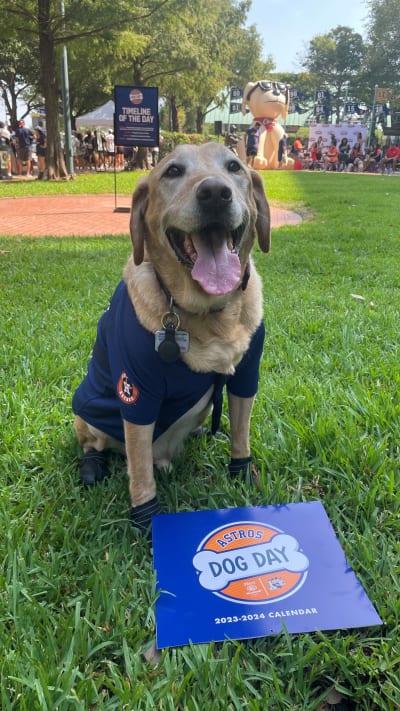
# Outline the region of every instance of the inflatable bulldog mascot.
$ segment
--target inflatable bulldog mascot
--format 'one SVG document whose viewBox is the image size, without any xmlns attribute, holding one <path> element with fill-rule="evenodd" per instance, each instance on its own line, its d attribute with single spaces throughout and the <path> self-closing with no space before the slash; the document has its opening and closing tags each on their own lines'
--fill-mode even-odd
<svg viewBox="0 0 400 711">
<path fill-rule="evenodd" d="M 276 169 L 278 165 L 278 150 L 279 142 L 284 133 L 284 129 L 277 121 L 278 117 L 286 118 L 289 104 L 289 87 L 285 84 L 280 82 L 265 80 L 266 81 L 249 82 L 244 90 L 242 104 L 242 115 L 251 112 L 255 121 L 260 122 L 262 129 L 259 142 L 258 152 L 253 164 L 255 169 Z"/>
</svg>

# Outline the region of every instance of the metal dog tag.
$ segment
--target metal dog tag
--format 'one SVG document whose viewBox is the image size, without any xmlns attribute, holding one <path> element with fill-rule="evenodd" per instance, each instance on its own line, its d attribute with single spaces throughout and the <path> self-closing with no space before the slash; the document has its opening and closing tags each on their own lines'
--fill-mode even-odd
<svg viewBox="0 0 400 711">
<path fill-rule="evenodd" d="M 187 352 L 189 348 L 189 333 L 185 331 L 179 330 L 175 330 L 175 339 L 178 346 L 179 346 L 180 352 Z M 158 350 L 160 345 L 165 341 L 166 335 L 166 329 L 161 329 L 155 332 L 155 350 L 159 351 Z"/>
<path fill-rule="evenodd" d="M 175 327 L 172 325 L 168 325 L 165 330 L 165 338 L 160 344 L 158 348 L 158 352 L 160 357 L 163 362 L 170 363 L 176 362 L 180 356 L 180 350 L 178 345 L 175 339 Z"/>
<path fill-rule="evenodd" d="M 189 334 L 185 331 L 179 331 L 180 320 L 179 316 L 173 309 L 173 301 L 171 296 L 170 311 L 164 314 L 162 318 L 162 324 L 163 328 L 158 330 L 155 335 L 155 348 L 158 352 L 161 359 L 167 363 L 172 363 L 178 360 L 181 352 L 187 352 L 189 345 Z"/>
</svg>

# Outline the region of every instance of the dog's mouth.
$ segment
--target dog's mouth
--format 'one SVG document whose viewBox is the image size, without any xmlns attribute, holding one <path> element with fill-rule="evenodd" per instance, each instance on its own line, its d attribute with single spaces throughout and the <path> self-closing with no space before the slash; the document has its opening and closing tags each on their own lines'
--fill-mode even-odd
<svg viewBox="0 0 400 711">
<path fill-rule="evenodd" d="M 174 227 L 168 228 L 166 233 L 170 244 L 180 262 L 190 269 L 194 280 L 198 282 L 205 292 L 214 295 L 223 295 L 233 290 L 239 286 L 241 279 L 241 266 L 239 258 L 240 243 L 245 229 L 245 223 L 229 232 L 222 224 L 212 223 L 205 228 L 197 232 L 186 233 Z"/>
</svg>

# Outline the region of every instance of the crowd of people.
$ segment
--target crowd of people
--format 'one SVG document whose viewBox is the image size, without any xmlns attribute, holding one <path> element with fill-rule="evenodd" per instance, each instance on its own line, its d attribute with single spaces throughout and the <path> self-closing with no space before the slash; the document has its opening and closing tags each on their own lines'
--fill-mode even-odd
<svg viewBox="0 0 400 711">
<path fill-rule="evenodd" d="M 289 158 L 293 160 L 295 169 L 347 172 L 396 172 L 400 164 L 400 147 L 393 142 L 383 147 L 375 140 L 367 147 L 362 134 L 358 134 L 353 144 L 344 136 L 339 144 L 333 132 L 326 143 L 321 136 L 315 141 L 310 141 L 306 147 L 298 136 L 289 144 L 288 137 L 285 133 L 279 142 L 278 157 L 278 169 L 286 167 Z M 158 163 L 159 148 L 155 148 L 115 146 L 114 134 L 112 130 L 93 129 L 85 132 L 73 131 L 72 138 L 72 152 L 75 171 L 93 170 L 97 171 L 116 170 L 150 169 Z M 46 128 L 40 120 L 33 130 L 26 126 L 22 119 L 15 131 L 0 121 L 0 149 L 6 153 L 6 177 L 21 176 L 33 176 L 34 170 L 39 180 L 47 178 L 47 166 L 46 162 L 47 144 Z M 245 133 L 244 138 L 247 165 L 252 168 L 258 149 L 261 127 L 260 122 L 255 122 Z M 235 154 L 240 139 L 236 126 L 231 126 L 225 137 L 225 143 Z"/>
<path fill-rule="evenodd" d="M 305 146 L 299 136 L 289 143 L 288 137 L 285 132 L 279 142 L 278 151 L 278 169 L 286 168 L 290 159 L 293 163 L 293 167 L 297 170 L 314 170 L 343 172 L 394 173 L 400 165 L 400 147 L 392 142 L 385 146 L 381 146 L 377 141 L 373 141 L 370 146 L 366 146 L 363 135 L 358 133 L 353 143 L 345 136 L 339 144 L 333 131 L 329 140 L 325 142 L 321 135 L 316 141 L 311 141 Z M 246 162 L 249 167 L 253 167 L 255 158 L 257 154 L 261 131 L 261 124 L 257 121 L 246 130 L 243 136 L 246 156 Z M 232 125 L 225 135 L 225 145 L 237 154 L 237 147 L 240 140 L 236 126 Z"/>
<path fill-rule="evenodd" d="M 114 134 L 112 130 L 105 131 L 96 129 L 83 132 L 73 131 L 71 144 L 74 168 L 75 172 L 88 170 L 103 171 L 110 170 L 151 169 L 158 161 L 159 148 L 115 147 Z M 47 179 L 47 136 L 45 126 L 41 120 L 33 129 L 26 126 L 22 119 L 14 131 L 11 126 L 7 127 L 4 122 L 0 121 L 0 149 L 6 157 L 5 161 L 6 167 L 1 177 L 9 179 L 16 177 L 35 177 L 39 180 Z"/>
<path fill-rule="evenodd" d="M 111 169 L 121 170 L 142 169 L 148 170 L 155 166 L 158 160 L 159 150 L 157 146 L 152 148 L 125 146 L 115 146 L 114 133 L 111 128 L 106 131 L 95 129 L 84 133 L 77 131 L 73 131 L 72 142 L 72 149 L 75 171 L 90 170 L 103 171 Z"/>
<path fill-rule="evenodd" d="M 26 126 L 22 119 L 15 130 L 7 126 L 0 120 L 0 148 L 7 153 L 6 166 L 6 177 L 21 176 L 33 177 L 34 170 L 37 162 L 37 179 L 44 179 L 46 176 L 46 160 L 47 138 L 46 132 L 43 122 L 39 121 L 36 127 L 33 130 Z"/>
<path fill-rule="evenodd" d="M 366 147 L 362 134 L 360 132 L 352 145 L 347 137 L 343 137 L 339 144 L 334 134 L 331 135 L 329 143 L 325 145 L 321 136 L 306 147 L 302 145 L 301 141 L 298 137 L 289 149 L 287 155 L 295 160 L 295 167 L 301 169 L 346 172 L 366 172 L 373 173 L 396 172 L 398 164 L 400 167 L 400 147 L 393 142 L 384 147 L 375 141 Z"/>
</svg>

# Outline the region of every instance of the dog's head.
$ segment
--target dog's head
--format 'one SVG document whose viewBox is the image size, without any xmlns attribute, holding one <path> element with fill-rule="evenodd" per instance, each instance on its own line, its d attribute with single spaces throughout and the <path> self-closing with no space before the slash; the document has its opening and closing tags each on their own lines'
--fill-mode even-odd
<svg viewBox="0 0 400 711">
<path fill-rule="evenodd" d="M 246 114 L 249 109 L 255 118 L 267 118 L 273 120 L 277 118 L 280 114 L 286 120 L 290 100 L 289 91 L 289 86 L 280 82 L 267 80 L 263 81 L 249 82 L 245 88 L 243 93 L 242 106 L 242 113 Z"/>
<path fill-rule="evenodd" d="M 133 195 L 130 225 L 135 264 L 139 265 L 144 259 L 150 261 L 161 278 L 174 296 L 178 287 L 180 295 L 195 292 L 203 306 L 206 299 L 218 304 L 218 299 L 238 289 L 243 279 L 256 232 L 261 250 L 267 253 L 270 247 L 270 213 L 261 178 L 255 171 L 251 171 L 229 150 L 220 144 L 210 142 L 200 146 L 183 145 L 178 147 L 158 164 L 147 177 L 140 181 Z"/>
</svg>

